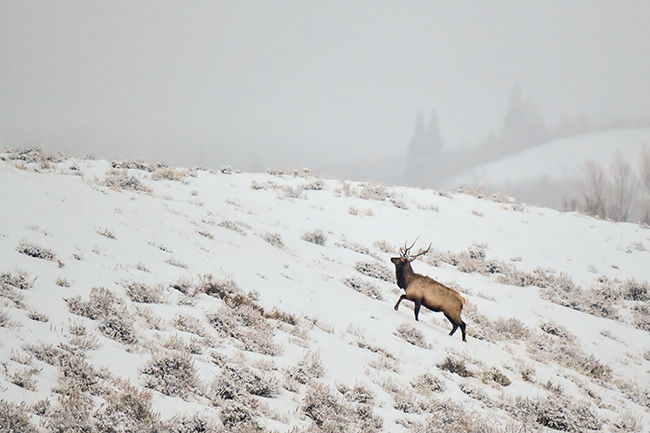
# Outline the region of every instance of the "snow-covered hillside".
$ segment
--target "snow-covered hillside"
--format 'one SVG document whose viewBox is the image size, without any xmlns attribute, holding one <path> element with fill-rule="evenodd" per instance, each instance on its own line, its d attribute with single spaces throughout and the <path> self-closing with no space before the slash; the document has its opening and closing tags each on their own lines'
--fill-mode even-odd
<svg viewBox="0 0 650 433">
<path fill-rule="evenodd" d="M 0 227 L 0 423 L 18 431 L 256 431 L 299 432 L 314 431 L 413 432 L 650 431 L 650 231 L 636 225 L 610 223 L 575 214 L 522 205 L 505 198 L 396 187 L 320 178 L 306 171 L 245 174 L 231 170 L 183 169 L 137 163 L 71 159 L 28 150 L 0 154 Z M 392 310 L 399 294 L 390 260 L 402 245 L 419 237 L 417 248 L 432 244 L 432 251 L 412 264 L 414 268 L 460 291 L 467 301 L 463 311 L 469 342 L 447 335 L 451 327 L 442 314 L 422 311 L 416 323 L 408 300 L 396 311 Z"/>
<path fill-rule="evenodd" d="M 577 198 L 579 182 L 584 179 L 586 163 L 591 161 L 607 169 L 618 151 L 623 156 L 633 171 L 638 171 L 638 160 L 645 146 L 650 150 L 650 129 L 630 129 L 628 130 L 615 130 L 589 134 L 556 140 L 478 167 L 449 179 L 446 183 L 447 187 L 452 188 L 462 185 L 480 186 L 488 191 L 499 191 L 515 195 L 531 202 L 560 206 L 564 199 Z"/>
</svg>

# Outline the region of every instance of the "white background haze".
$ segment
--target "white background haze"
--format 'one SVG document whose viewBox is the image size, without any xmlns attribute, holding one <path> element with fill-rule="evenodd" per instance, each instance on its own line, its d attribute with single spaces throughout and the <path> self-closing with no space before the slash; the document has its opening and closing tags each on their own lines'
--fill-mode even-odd
<svg viewBox="0 0 650 433">
<path fill-rule="evenodd" d="M 107 158 L 141 158 L 178 165 L 232 165 L 243 170 L 263 170 L 271 166 L 290 168 L 305 166 L 326 172 L 345 162 L 406 154 L 418 111 L 436 110 L 445 147 L 474 144 L 502 125 L 509 92 L 516 83 L 534 99 L 548 124 L 564 117 L 586 115 L 591 118 L 650 117 L 650 41 L 647 24 L 650 20 L 650 3 L 628 1 L 516 2 L 326 1 L 177 2 L 173 1 L 105 2 L 78 1 L 42 2 L 0 0 L 0 139 L 5 147 L 39 146 L 47 150 Z"/>
</svg>

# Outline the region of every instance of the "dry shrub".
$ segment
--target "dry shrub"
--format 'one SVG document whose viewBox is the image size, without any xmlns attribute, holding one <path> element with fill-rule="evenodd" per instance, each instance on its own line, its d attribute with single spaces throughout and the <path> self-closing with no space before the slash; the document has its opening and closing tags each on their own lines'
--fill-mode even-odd
<svg viewBox="0 0 650 433">
<path fill-rule="evenodd" d="M 341 394 L 322 384 L 316 384 L 307 390 L 302 403 L 302 411 L 307 417 L 311 419 L 315 427 L 324 432 L 339 432 L 352 431 L 375 432 L 380 431 L 383 423 L 382 418 L 374 414 L 370 406 L 363 404 L 358 404 L 346 403 L 342 398 Z"/>
<path fill-rule="evenodd" d="M 164 288 L 160 285 L 150 286 L 143 283 L 131 282 L 126 286 L 126 293 L 133 302 L 144 303 L 159 303 L 163 302 L 163 294 Z"/>
<path fill-rule="evenodd" d="M 377 262 L 356 262 L 355 268 L 358 272 L 369 277 L 377 279 L 391 283 L 395 283 L 395 279 L 394 274 L 389 268 Z"/>
<path fill-rule="evenodd" d="M 11 287 L 22 290 L 27 290 L 32 288 L 34 280 L 30 280 L 29 276 L 26 271 L 19 270 L 13 273 L 4 273 L 0 274 L 0 287 Z"/>
<path fill-rule="evenodd" d="M 407 323 L 403 323 L 397 326 L 395 334 L 410 344 L 421 348 L 428 349 L 431 347 L 426 341 L 423 333 L 414 327 Z"/>
<path fill-rule="evenodd" d="M 186 175 L 186 174 L 178 170 L 171 167 L 162 167 L 154 171 L 151 175 L 151 180 L 164 180 L 179 181 L 183 179 Z"/>
<path fill-rule="evenodd" d="M 445 390 L 445 386 L 444 382 L 435 376 L 430 373 L 424 373 L 416 378 L 412 383 L 411 381 L 411 385 L 416 391 L 425 395 L 429 395 L 433 392 L 442 392 Z"/>
<path fill-rule="evenodd" d="M 104 288 L 97 288 L 95 287 L 91 289 L 88 301 L 83 301 L 80 296 L 78 296 L 65 300 L 71 313 L 92 319 L 98 319 L 109 316 L 115 312 L 118 305 L 122 303 L 115 297 L 114 293 Z"/>
<path fill-rule="evenodd" d="M 147 365 L 142 372 L 144 376 L 145 386 L 158 391 L 169 396 L 178 396 L 183 398 L 187 398 L 198 390 L 200 385 L 198 380 L 195 366 L 190 353 L 175 353 L 157 356 L 151 361 Z"/>
<path fill-rule="evenodd" d="M 120 426 L 120 431 L 131 432 L 151 432 L 158 431 L 159 425 L 158 417 L 152 410 L 152 394 L 150 390 L 141 390 L 128 384 L 124 384 L 122 389 L 114 391 L 112 390 L 105 396 L 106 404 L 95 416 L 97 421 L 96 427 L 99 432 L 112 433 L 116 431 L 116 426 Z"/>
<path fill-rule="evenodd" d="M 325 371 L 324 367 L 317 353 L 307 353 L 296 366 L 287 368 L 284 373 L 285 381 L 283 385 L 287 390 L 293 391 L 297 391 L 300 385 L 306 384 L 324 375 Z"/>
<path fill-rule="evenodd" d="M 174 319 L 173 324 L 176 329 L 186 332 L 194 334 L 200 337 L 205 337 L 206 333 L 201 321 L 195 317 L 187 315 L 179 315 Z"/>
<path fill-rule="evenodd" d="M 120 190 L 140 191 L 150 193 L 150 189 L 143 185 L 141 181 L 136 177 L 129 175 L 128 169 L 120 170 L 111 169 L 106 174 L 103 184 L 103 186 Z"/>
<path fill-rule="evenodd" d="M 222 433 L 221 423 L 219 423 L 214 419 L 196 413 L 191 416 L 179 417 L 175 416 L 167 421 L 163 422 L 160 429 L 161 433 Z"/>
<path fill-rule="evenodd" d="M 279 387 L 276 381 L 269 376 L 265 376 L 250 368 L 241 364 L 226 363 L 220 376 L 213 385 L 215 397 L 222 400 L 236 400 L 244 403 L 245 401 L 240 396 L 244 394 L 267 398 L 273 398 L 277 396 L 279 392 Z"/>
<path fill-rule="evenodd" d="M 280 249 L 284 249 L 285 245 L 280 234 L 278 233 L 273 233 L 267 232 L 262 235 L 262 239 L 264 240 L 273 246 Z"/>
<path fill-rule="evenodd" d="M 347 278 L 343 280 L 343 284 L 373 299 L 378 300 L 383 300 L 384 298 L 381 291 L 373 284 L 358 278 L 353 277 L 351 278 Z"/>
<path fill-rule="evenodd" d="M 51 250 L 47 248 L 41 247 L 35 244 L 29 243 L 24 240 L 21 240 L 17 248 L 18 252 L 34 258 L 37 258 L 58 263 L 59 267 L 63 267 L 63 263 L 58 259 L 55 253 Z"/>
<path fill-rule="evenodd" d="M 302 235 L 302 239 L 308 242 L 313 243 L 317 245 L 324 246 L 327 240 L 327 236 L 326 236 L 321 229 L 317 229 L 311 232 L 306 232 Z"/>
<path fill-rule="evenodd" d="M 437 365 L 440 369 L 448 371 L 451 373 L 456 374 L 462 377 L 473 377 L 474 373 L 467 368 L 466 364 L 464 359 L 458 358 L 454 358 L 448 355 L 443 362 Z"/>
</svg>

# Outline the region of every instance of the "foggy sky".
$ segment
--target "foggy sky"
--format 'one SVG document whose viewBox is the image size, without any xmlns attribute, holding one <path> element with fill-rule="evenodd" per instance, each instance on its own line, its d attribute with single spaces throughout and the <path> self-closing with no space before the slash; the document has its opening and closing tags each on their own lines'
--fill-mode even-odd
<svg viewBox="0 0 650 433">
<path fill-rule="evenodd" d="M 47 150 L 115 159 L 138 157 L 178 165 L 231 165 L 244 169 L 319 167 L 343 161 L 405 154 L 418 112 L 436 110 L 445 147 L 475 142 L 501 126 L 509 93 L 516 83 L 535 100 L 547 123 L 557 122 L 562 115 L 650 117 L 650 2 L 612 1 L 342 1 L 99 1 L 73 0 L 50 2 L 0 0 L 0 147 L 39 146 Z"/>
</svg>

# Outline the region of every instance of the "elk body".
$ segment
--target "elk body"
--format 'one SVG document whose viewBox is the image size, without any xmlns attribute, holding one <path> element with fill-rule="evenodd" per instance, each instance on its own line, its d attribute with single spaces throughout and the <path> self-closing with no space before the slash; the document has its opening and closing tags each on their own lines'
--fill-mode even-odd
<svg viewBox="0 0 650 433">
<path fill-rule="evenodd" d="M 408 255 L 415 242 L 409 247 L 400 248 L 400 257 L 392 257 L 391 262 L 396 266 L 396 277 L 398 286 L 406 292 L 400 296 L 393 309 L 398 310 L 400 302 L 405 299 L 412 301 L 415 305 L 414 310 L 416 322 L 422 305 L 434 312 L 442 312 L 451 323 L 453 327 L 449 335 L 453 335 L 460 326 L 462 333 L 462 340 L 466 343 L 466 325 L 461 318 L 461 313 L 465 300 L 458 292 L 438 282 L 431 278 L 414 272 L 411 266 L 413 260 L 429 251 L 431 245 L 425 250 L 421 250 L 413 256 Z"/>
</svg>

